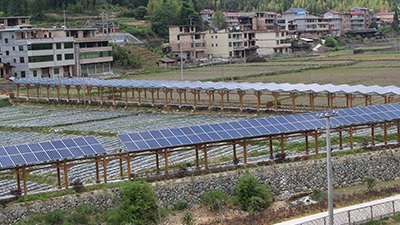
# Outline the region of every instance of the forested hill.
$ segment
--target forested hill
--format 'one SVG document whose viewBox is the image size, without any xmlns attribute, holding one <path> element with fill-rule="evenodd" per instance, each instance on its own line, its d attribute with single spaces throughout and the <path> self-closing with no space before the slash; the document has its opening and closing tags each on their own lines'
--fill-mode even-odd
<svg viewBox="0 0 400 225">
<path fill-rule="evenodd" d="M 203 9 L 208 8 L 217 10 L 234 12 L 267 11 L 282 12 L 291 7 L 306 8 L 311 14 L 319 15 L 331 9 L 338 11 L 348 11 L 351 7 L 356 6 L 371 8 L 376 12 L 389 10 L 393 9 L 393 3 L 400 0 L 190 0 L 194 8 L 197 12 Z M 150 12 L 152 7 L 163 4 L 164 1 L 169 5 L 179 5 L 182 0 L 0 0 L 0 16 L 15 16 L 28 15 L 33 16 L 51 11 L 65 9 L 69 11 L 73 10 L 80 11 L 84 11 L 96 9 L 99 10 L 106 8 L 108 4 L 115 5 L 119 5 L 128 8 L 134 9 L 140 6 L 147 7 Z"/>
</svg>

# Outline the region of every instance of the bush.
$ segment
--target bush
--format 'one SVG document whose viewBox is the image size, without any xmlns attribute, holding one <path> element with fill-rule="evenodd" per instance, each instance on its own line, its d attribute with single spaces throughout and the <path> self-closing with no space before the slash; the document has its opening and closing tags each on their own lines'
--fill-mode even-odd
<svg viewBox="0 0 400 225">
<path fill-rule="evenodd" d="M 313 200 L 319 202 L 325 200 L 325 199 L 327 195 L 326 193 L 319 189 L 313 189 L 311 194 L 310 197 Z"/>
<path fill-rule="evenodd" d="M 338 43 L 334 38 L 330 37 L 328 37 L 327 39 L 326 37 L 325 43 L 327 47 L 336 48 L 338 47 Z"/>
<path fill-rule="evenodd" d="M 369 191 L 374 191 L 376 184 L 377 183 L 376 178 L 372 177 L 365 177 L 364 180 L 364 184 L 366 184 L 368 192 Z"/>
<path fill-rule="evenodd" d="M 187 208 L 188 206 L 188 205 L 187 201 L 183 200 L 181 200 L 176 202 L 175 202 L 173 206 L 173 209 L 176 211 L 182 210 Z"/>
<path fill-rule="evenodd" d="M 45 215 L 45 220 L 46 224 L 56 225 L 57 224 L 63 224 L 64 219 L 62 215 L 66 213 L 63 211 L 55 211 L 50 213 L 49 213 Z"/>
<path fill-rule="evenodd" d="M 120 207 L 116 209 L 109 211 L 106 216 L 107 222 L 111 224 L 120 224 L 133 223 L 138 225 L 142 225 L 153 224 L 157 223 L 158 217 L 158 211 L 157 198 L 152 188 L 148 183 L 139 181 L 135 181 L 131 182 L 123 182 L 121 189 L 122 199 L 120 202 Z"/>
<path fill-rule="evenodd" d="M 73 190 L 75 190 L 75 192 L 80 193 L 84 191 L 85 190 L 83 182 L 82 183 L 81 179 L 78 178 L 74 180 L 71 185 L 72 185 Z"/>
<path fill-rule="evenodd" d="M 215 191 L 207 192 L 208 193 L 203 193 L 201 197 L 202 202 L 208 209 L 212 210 L 216 210 L 220 209 L 221 206 L 226 203 L 227 197 L 223 190 L 216 190 Z"/>
<path fill-rule="evenodd" d="M 240 179 L 237 185 L 236 189 L 237 199 L 241 206 L 243 210 L 248 211 L 252 213 L 256 213 L 265 208 L 269 206 L 273 201 L 273 196 L 268 186 L 259 183 L 259 181 L 251 174 L 250 174 Z"/>
<path fill-rule="evenodd" d="M 183 214 L 183 215 L 181 219 L 182 224 L 185 225 L 194 225 L 196 223 L 196 219 L 191 212 L 187 211 Z"/>
</svg>

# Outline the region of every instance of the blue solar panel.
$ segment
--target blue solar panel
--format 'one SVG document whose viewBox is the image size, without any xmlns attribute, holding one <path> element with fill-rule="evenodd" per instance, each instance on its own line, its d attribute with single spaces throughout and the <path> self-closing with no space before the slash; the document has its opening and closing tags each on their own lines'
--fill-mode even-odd
<svg viewBox="0 0 400 225">
<path fill-rule="evenodd" d="M 0 147 L 0 169 L 18 166 L 37 164 L 48 161 L 62 160 L 102 154 L 106 153 L 105 149 L 100 144 L 94 137 L 80 137 L 76 138 L 72 138 L 61 140 L 49 141 L 38 143 L 27 144 L 12 146 Z"/>
<path fill-rule="evenodd" d="M 214 142 L 228 140 L 266 136 L 305 131 L 312 131 L 325 128 L 326 124 L 325 118 L 320 118 L 319 113 L 306 113 L 294 115 L 272 117 L 230 122 L 225 122 L 217 124 L 195 126 L 160 130 L 127 134 L 117 135 L 129 151 L 141 151 L 169 147 L 176 147 L 188 145 L 200 144 L 206 142 Z M 381 122 L 389 120 L 395 120 L 400 118 L 400 104 L 385 104 L 387 105 L 372 106 L 337 110 L 337 116 L 331 118 L 331 124 L 332 128 L 347 127 L 345 126 L 366 124 L 376 122 Z"/>
</svg>

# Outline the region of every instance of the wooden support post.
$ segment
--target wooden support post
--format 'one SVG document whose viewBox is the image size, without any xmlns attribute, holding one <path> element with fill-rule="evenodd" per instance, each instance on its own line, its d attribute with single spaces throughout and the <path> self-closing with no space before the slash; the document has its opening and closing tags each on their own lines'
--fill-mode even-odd
<svg viewBox="0 0 400 225">
<path fill-rule="evenodd" d="M 315 147 L 315 151 L 317 155 L 319 154 L 318 143 L 318 131 L 315 131 L 314 137 Z"/>
<path fill-rule="evenodd" d="M 123 157 L 121 153 L 121 149 L 120 151 L 120 153 L 119 158 L 120 156 L 119 161 L 120 175 L 121 178 L 123 178 Z"/>
<path fill-rule="evenodd" d="M 397 127 L 397 142 L 400 143 L 400 121 L 398 120 L 396 121 Z"/>
<path fill-rule="evenodd" d="M 124 88 L 125 99 L 125 103 L 127 107 L 128 105 L 128 93 L 129 89 L 128 88 Z"/>
<path fill-rule="evenodd" d="M 339 134 L 339 149 L 342 150 L 343 148 L 343 139 L 342 132 L 340 129 Z"/>
<path fill-rule="evenodd" d="M 88 104 L 91 104 L 92 98 L 91 93 L 92 87 L 91 86 L 87 86 L 88 100 Z"/>
<path fill-rule="evenodd" d="M 20 95 L 19 90 L 20 92 L 20 84 L 16 84 L 16 96 L 18 101 L 19 101 Z"/>
<path fill-rule="evenodd" d="M 59 190 L 61 187 L 61 180 L 60 165 L 58 161 L 56 165 L 57 173 L 57 183 Z"/>
<path fill-rule="evenodd" d="M 269 150 L 270 154 L 270 159 L 273 159 L 274 158 L 273 153 L 273 143 L 271 135 L 269 138 L 269 146 L 270 150 L 269 148 L 270 152 Z"/>
<path fill-rule="evenodd" d="M 224 95 L 227 93 L 224 91 L 218 91 L 219 96 L 220 94 L 221 102 L 221 112 L 224 108 Z"/>
<path fill-rule="evenodd" d="M 103 157 L 103 173 L 104 183 L 107 183 L 107 166 L 106 157 Z"/>
<path fill-rule="evenodd" d="M 214 92 L 214 90 L 206 90 L 206 94 L 208 95 L 208 109 L 210 110 L 213 104 L 212 97 L 212 96 Z"/>
<path fill-rule="evenodd" d="M 27 185 L 27 174 L 25 166 L 23 166 L 22 169 L 23 182 L 24 188 L 23 187 L 24 191 L 24 195 L 27 195 L 27 190 L 28 192 Z"/>
<path fill-rule="evenodd" d="M 346 94 L 346 107 L 348 108 L 352 108 L 353 106 L 353 101 L 356 97 L 356 95 L 350 94 Z"/>
<path fill-rule="evenodd" d="M 365 106 L 368 106 L 372 104 L 372 96 L 370 95 L 364 95 L 365 99 Z"/>
<path fill-rule="evenodd" d="M 182 93 L 185 91 L 181 89 L 178 89 L 177 92 L 179 95 L 179 108 L 183 107 L 182 106 Z"/>
<path fill-rule="evenodd" d="M 151 96 L 152 100 L 151 98 L 152 106 L 156 105 L 155 104 L 155 100 L 154 93 L 157 91 L 153 88 L 151 89 L 150 90 Z"/>
<path fill-rule="evenodd" d="M 20 175 L 19 167 L 16 168 L 17 183 L 17 189 L 20 190 L 21 190 Z"/>
<path fill-rule="evenodd" d="M 245 166 L 247 163 L 247 145 L 248 143 L 244 141 L 242 145 L 243 147 L 244 162 Z"/>
<path fill-rule="evenodd" d="M 185 89 L 183 93 L 184 95 L 184 102 L 187 103 L 187 98 L 186 91 Z"/>
<path fill-rule="evenodd" d="M 308 135 L 309 134 L 305 133 L 305 142 L 306 154 L 309 154 L 309 144 Z"/>
<path fill-rule="evenodd" d="M 240 112 L 244 111 L 243 110 L 243 97 L 245 94 L 245 92 L 243 91 L 237 91 L 239 98 L 239 100 Z"/>
<path fill-rule="evenodd" d="M 205 165 L 205 169 L 208 170 L 208 161 L 207 152 L 207 148 L 205 144 L 203 147 L 204 159 Z"/>
<path fill-rule="evenodd" d="M 225 91 L 227 99 L 227 103 L 229 103 L 230 102 L 230 98 L 229 97 L 230 91 Z"/>
<path fill-rule="evenodd" d="M 69 103 L 70 99 L 70 87 L 71 86 L 67 85 L 65 87 L 67 94 L 67 103 Z"/>
<path fill-rule="evenodd" d="M 77 94 L 78 100 L 77 98 L 77 103 L 80 103 L 81 98 L 80 93 L 81 87 L 80 86 L 76 86 Z"/>
<path fill-rule="evenodd" d="M 277 112 L 279 104 L 279 103 L 278 99 L 280 95 L 280 93 L 276 92 L 272 92 L 272 96 L 273 96 L 275 100 L 274 99 L 275 103 L 275 109 Z"/>
<path fill-rule="evenodd" d="M 156 172 L 159 173 L 159 154 L 157 150 L 156 153 Z"/>
<path fill-rule="evenodd" d="M 173 89 L 171 89 L 169 90 L 170 96 L 170 100 L 172 103 L 173 99 Z"/>
<path fill-rule="evenodd" d="M 116 99 L 115 92 L 115 88 L 113 87 L 111 87 L 112 95 L 112 100 L 114 107 L 116 104 Z"/>
<path fill-rule="evenodd" d="M 197 94 L 200 92 L 197 90 L 191 90 L 191 92 L 193 95 L 194 102 L 193 105 L 193 110 L 196 110 L 197 104 Z"/>
<path fill-rule="evenodd" d="M 128 179 L 131 179 L 131 160 L 130 153 L 128 153 L 127 156 L 127 173 Z"/>
<path fill-rule="evenodd" d="M 374 125 L 371 125 L 371 145 L 374 146 L 375 144 L 375 129 Z"/>
<path fill-rule="evenodd" d="M 103 97 L 103 93 L 104 87 L 98 87 L 99 96 L 100 100 L 100 104 L 103 105 L 104 102 Z"/>
<path fill-rule="evenodd" d="M 333 93 L 329 93 L 327 94 L 328 102 L 328 107 L 331 111 L 333 108 L 333 99 L 337 96 Z"/>
<path fill-rule="evenodd" d="M 95 165 L 96 175 L 96 183 L 100 183 L 99 168 L 99 159 L 100 161 L 99 157 L 96 157 Z"/>
<path fill-rule="evenodd" d="M 281 144 L 281 152 L 284 153 L 285 152 L 284 145 L 284 135 L 281 135 L 281 140 L 280 138 Z"/>
<path fill-rule="evenodd" d="M 30 96 L 29 97 L 29 92 L 30 84 L 26 84 L 25 87 L 26 85 L 26 90 L 27 100 L 29 100 Z"/>
<path fill-rule="evenodd" d="M 165 96 L 165 107 L 169 106 L 168 105 L 168 94 L 169 90 L 167 89 L 163 89 L 162 91 L 164 92 Z"/>
<path fill-rule="evenodd" d="M 144 95 L 144 99 L 147 100 L 147 89 L 145 88 L 143 88 Z"/>
<path fill-rule="evenodd" d="M 68 179 L 68 170 L 67 163 L 65 160 L 63 163 L 64 178 L 65 184 L 65 188 L 67 189 L 69 188 Z"/>
<path fill-rule="evenodd" d="M 353 129 L 351 126 L 349 130 L 350 145 L 350 149 L 353 150 Z"/>
<path fill-rule="evenodd" d="M 296 99 L 298 95 L 296 92 L 291 92 L 290 94 L 292 101 L 292 111 L 295 112 L 296 112 Z"/>
<path fill-rule="evenodd" d="M 39 101 L 39 97 L 41 96 L 39 96 L 40 90 L 40 85 L 38 84 L 34 85 L 36 86 L 36 89 L 37 101 Z"/>
<path fill-rule="evenodd" d="M 388 134 L 387 130 L 388 132 L 388 127 L 386 121 L 383 125 L 384 137 L 384 144 L 387 145 L 388 143 Z"/>
<path fill-rule="evenodd" d="M 197 145 L 195 151 L 196 156 L 195 161 L 196 159 L 195 163 L 197 168 L 199 167 L 199 148 Z"/>
<path fill-rule="evenodd" d="M 309 97 L 310 101 L 311 111 L 314 112 L 315 110 L 315 102 L 316 94 L 314 93 L 309 93 Z"/>
<path fill-rule="evenodd" d="M 131 95 L 134 102 L 135 96 L 135 92 L 134 94 L 135 88 L 132 88 Z"/>
<path fill-rule="evenodd" d="M 261 106 L 261 98 L 262 92 L 258 91 L 254 92 L 254 94 L 257 98 L 257 110 L 259 113 Z"/>
<path fill-rule="evenodd" d="M 159 94 L 159 90 L 158 87 L 156 91 L 157 95 L 157 100 L 161 99 L 160 98 Z"/>
<path fill-rule="evenodd" d="M 51 85 L 47 85 L 45 86 L 46 88 L 46 94 L 47 102 L 51 101 L 50 100 L 49 92 L 50 86 Z"/>
<path fill-rule="evenodd" d="M 233 160 L 236 161 L 237 159 L 236 145 L 237 144 L 233 143 Z"/>
<path fill-rule="evenodd" d="M 164 149 L 164 155 L 165 169 L 165 175 L 168 176 L 168 150 L 166 149 Z"/>
</svg>

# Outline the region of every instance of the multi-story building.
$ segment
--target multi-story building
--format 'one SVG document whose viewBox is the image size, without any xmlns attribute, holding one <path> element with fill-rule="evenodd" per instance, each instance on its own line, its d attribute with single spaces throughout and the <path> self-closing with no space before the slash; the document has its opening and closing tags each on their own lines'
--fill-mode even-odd
<svg viewBox="0 0 400 225">
<path fill-rule="evenodd" d="M 378 18 L 381 24 L 391 24 L 393 21 L 394 16 L 394 12 L 378 12 L 380 13 L 376 13 L 375 12 L 374 17 Z"/>
<path fill-rule="evenodd" d="M 306 10 L 302 8 L 290 8 L 284 12 L 283 13 L 282 17 L 288 20 L 289 22 L 299 18 L 303 18 L 309 16 L 309 12 Z"/>
<path fill-rule="evenodd" d="M 367 29 L 369 28 L 371 23 L 371 19 L 373 15 L 373 11 L 367 8 L 359 7 L 354 7 L 350 9 L 351 19 L 351 29 L 354 30 L 362 30 Z"/>
<path fill-rule="evenodd" d="M 345 35 L 347 33 L 351 30 L 351 14 L 348 12 L 346 12 L 341 14 L 342 22 L 342 26 L 341 24 L 342 29 L 341 30 L 341 35 Z"/>
<path fill-rule="evenodd" d="M 333 36 L 340 36 L 342 32 L 342 18 L 341 13 L 333 10 L 330 10 L 324 14 L 324 19 L 328 21 L 329 25 L 329 33 Z"/>
<path fill-rule="evenodd" d="M 244 39 L 244 32 L 231 32 L 228 30 L 221 30 L 217 32 L 208 31 L 205 37 L 206 39 L 206 53 L 208 58 L 215 58 L 213 57 L 222 58 L 240 58 L 245 57 L 245 44 L 247 40 Z"/>
<path fill-rule="evenodd" d="M 8 65 L 12 72 L 10 74 L 15 77 L 58 77 L 81 76 L 81 68 L 87 66 L 91 74 L 106 73 L 111 71 L 111 62 L 113 61 L 111 52 L 112 48 L 108 46 L 108 40 L 91 40 L 95 35 L 95 29 L 66 29 L 56 28 L 52 29 L 42 28 L 33 28 L 28 24 L 21 24 L 10 27 L 5 25 L 0 31 L 0 58 L 1 62 Z M 80 59 L 83 57 L 91 59 Z M 16 22 L 23 22 L 21 19 Z"/>
<path fill-rule="evenodd" d="M 169 26 L 169 42 L 171 49 L 172 54 L 173 53 L 174 57 L 182 58 L 186 60 L 199 59 L 205 57 L 206 44 L 205 39 L 206 32 L 196 32 L 195 26 Z"/>
<path fill-rule="evenodd" d="M 275 32 L 271 32 L 267 30 L 258 30 L 255 34 L 256 45 L 258 46 L 257 53 L 259 55 L 267 55 L 276 53 L 285 54 L 291 52 L 291 40 L 288 35 L 288 31 L 284 30 L 285 31 L 280 31 L 276 30 Z"/>
</svg>

